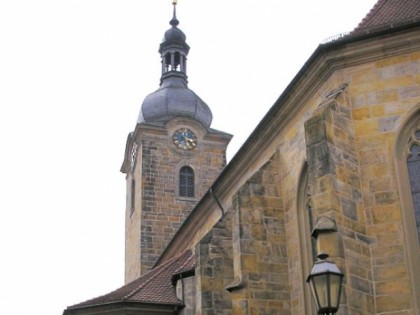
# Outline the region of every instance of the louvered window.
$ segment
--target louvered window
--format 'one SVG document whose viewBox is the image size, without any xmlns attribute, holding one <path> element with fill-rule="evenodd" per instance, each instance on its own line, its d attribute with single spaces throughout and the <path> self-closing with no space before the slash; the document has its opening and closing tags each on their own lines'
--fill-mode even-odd
<svg viewBox="0 0 420 315">
<path fill-rule="evenodd" d="M 180 169 L 179 186 L 179 193 L 180 197 L 194 197 L 194 192 L 195 194 L 194 187 L 194 172 L 191 167 L 185 166 Z"/>
<path fill-rule="evenodd" d="M 130 201 L 131 205 L 131 216 L 135 210 L 135 182 L 134 178 L 131 182 L 131 203 Z"/>
</svg>

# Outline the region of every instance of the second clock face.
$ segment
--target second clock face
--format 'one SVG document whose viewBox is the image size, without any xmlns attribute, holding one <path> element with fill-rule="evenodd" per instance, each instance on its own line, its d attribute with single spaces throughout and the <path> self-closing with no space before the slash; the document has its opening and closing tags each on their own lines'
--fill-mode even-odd
<svg viewBox="0 0 420 315">
<path fill-rule="evenodd" d="M 193 150 L 197 145 L 197 138 L 193 131 L 187 128 L 181 128 L 177 130 L 176 130 L 173 135 L 173 143 L 179 148 L 183 150 Z"/>
</svg>

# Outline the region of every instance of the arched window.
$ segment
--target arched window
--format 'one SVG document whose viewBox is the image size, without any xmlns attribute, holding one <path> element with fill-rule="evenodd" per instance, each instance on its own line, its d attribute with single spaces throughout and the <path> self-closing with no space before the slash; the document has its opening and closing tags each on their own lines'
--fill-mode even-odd
<svg viewBox="0 0 420 315">
<path fill-rule="evenodd" d="M 420 125 L 413 131 L 407 159 L 407 167 L 409 178 L 414 213 L 418 240 L 420 245 Z"/>
<path fill-rule="evenodd" d="M 188 166 L 184 166 L 180 169 L 179 176 L 179 196 L 182 197 L 194 197 L 195 192 L 194 185 L 194 172 L 192 168 Z"/>
<path fill-rule="evenodd" d="M 315 309 L 311 299 L 311 295 L 309 287 L 306 283 L 306 276 L 309 275 L 316 257 L 315 242 L 311 235 L 311 233 L 314 227 L 313 216 L 308 189 L 308 166 L 306 162 L 302 169 L 299 181 L 297 197 L 297 210 L 299 239 L 301 260 L 301 267 L 302 281 L 301 286 L 303 289 L 303 295 L 304 299 L 303 308 L 304 314 L 314 314 Z"/>
<path fill-rule="evenodd" d="M 396 140 L 395 150 L 397 175 L 401 204 L 401 210 L 403 222 L 406 252 L 410 273 L 410 278 L 412 285 L 412 296 L 415 309 L 414 314 L 420 314 L 420 301 L 418 297 L 420 293 L 420 105 L 405 122 L 402 127 Z"/>
</svg>

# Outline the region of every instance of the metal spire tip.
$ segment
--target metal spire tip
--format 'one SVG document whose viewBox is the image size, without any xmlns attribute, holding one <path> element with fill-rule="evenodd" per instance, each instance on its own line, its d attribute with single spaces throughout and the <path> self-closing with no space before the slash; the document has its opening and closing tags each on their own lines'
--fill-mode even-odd
<svg viewBox="0 0 420 315">
<path fill-rule="evenodd" d="M 176 10 L 177 0 L 172 0 L 173 8 L 173 17 L 171 21 L 170 22 L 170 26 L 171 24 L 174 28 L 175 27 L 179 24 L 179 20 L 178 22 L 176 15 Z"/>
</svg>

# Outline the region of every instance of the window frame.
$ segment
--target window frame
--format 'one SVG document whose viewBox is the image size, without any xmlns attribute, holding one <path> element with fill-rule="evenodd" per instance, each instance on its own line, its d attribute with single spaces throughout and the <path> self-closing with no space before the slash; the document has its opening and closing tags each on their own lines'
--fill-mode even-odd
<svg viewBox="0 0 420 315">
<path fill-rule="evenodd" d="M 179 168 L 178 175 L 178 197 L 184 199 L 194 199 L 196 195 L 195 178 L 195 172 L 193 168 L 188 165 L 184 165 Z M 182 170 L 187 170 L 191 171 L 190 173 L 186 174 L 182 174 Z M 185 194 L 182 194 L 182 189 L 184 184 L 185 188 Z M 191 179 L 192 183 L 188 183 L 188 179 Z M 192 190 L 192 194 L 188 194 L 189 190 Z M 185 182 L 182 177 L 185 176 Z"/>
<path fill-rule="evenodd" d="M 304 302 L 303 303 L 305 314 L 316 314 L 315 304 L 313 302 L 309 286 L 306 282 L 306 277 L 311 271 L 314 262 L 314 252 L 315 250 L 311 234 L 312 233 L 311 226 L 315 222 L 310 223 L 311 217 L 308 211 L 308 205 L 310 208 L 310 197 L 308 191 L 309 170 L 307 162 L 305 162 L 300 173 L 297 189 L 297 201 L 296 205 L 297 211 L 299 239 L 301 260 L 303 293 Z"/>
<path fill-rule="evenodd" d="M 412 193 L 408 170 L 407 159 L 410 151 L 409 150 L 413 143 L 411 139 L 413 131 L 420 129 L 420 104 L 417 104 L 415 109 L 409 114 L 407 119 L 402 123 L 396 138 L 394 155 L 395 161 L 396 174 L 398 189 L 400 197 L 402 222 L 404 235 L 404 240 L 406 251 L 406 256 L 408 264 L 408 269 L 412 290 L 412 299 L 415 314 L 420 314 L 420 300 L 417 298 L 420 293 L 420 245 L 415 218 L 415 210 L 413 204 Z"/>
<path fill-rule="evenodd" d="M 135 203 L 136 191 L 136 185 L 134 177 L 131 181 L 130 194 L 130 217 L 132 216 L 135 211 L 136 201 Z"/>
</svg>

